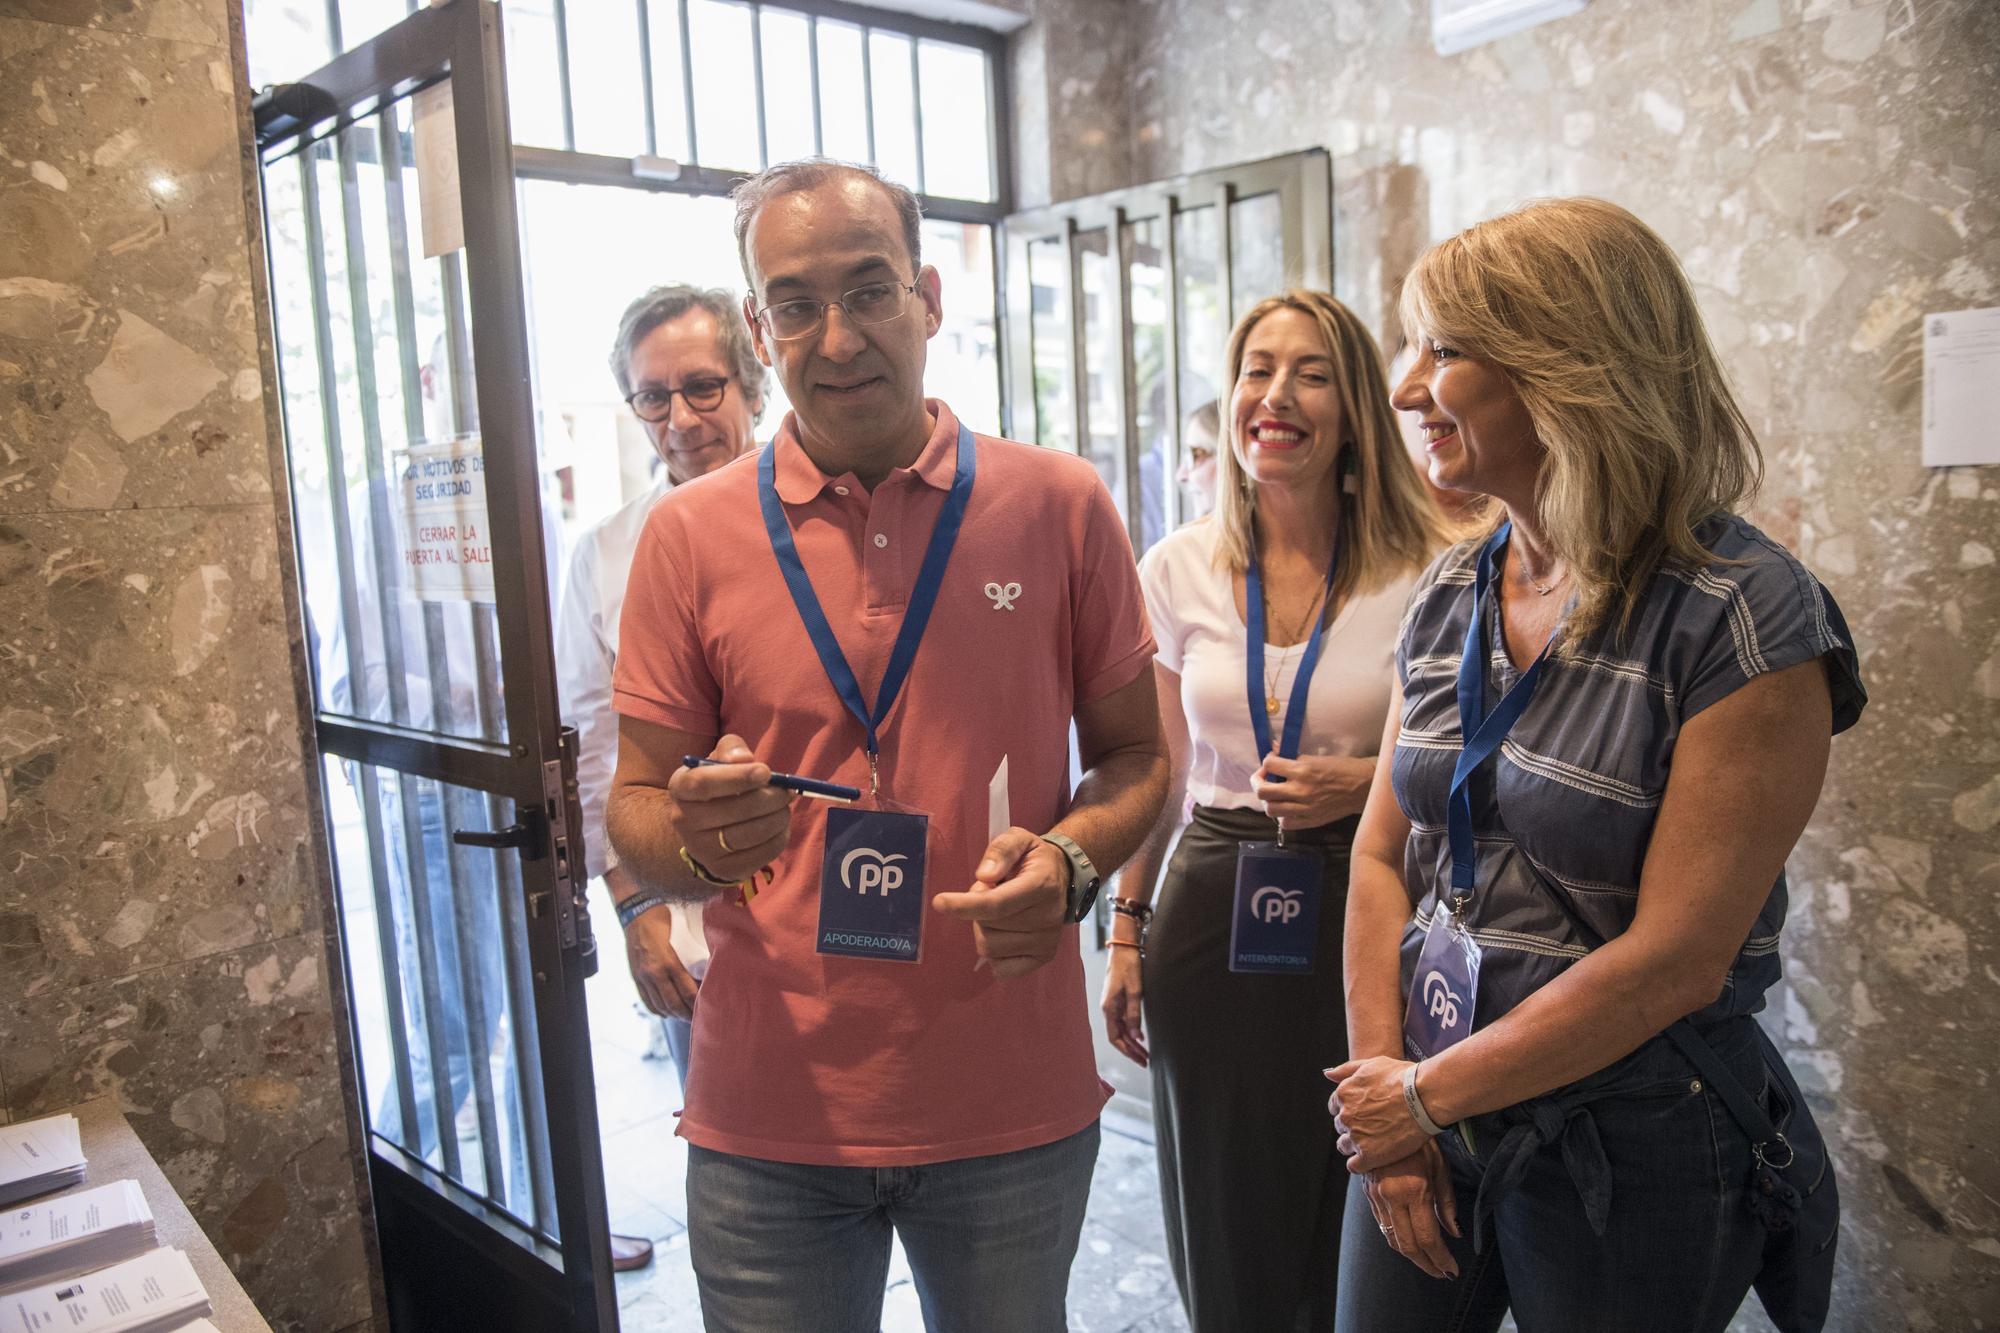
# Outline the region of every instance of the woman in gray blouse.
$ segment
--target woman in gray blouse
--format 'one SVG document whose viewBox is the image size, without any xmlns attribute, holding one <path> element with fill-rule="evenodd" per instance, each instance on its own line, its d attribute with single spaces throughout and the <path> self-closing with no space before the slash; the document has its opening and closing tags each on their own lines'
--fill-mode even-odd
<svg viewBox="0 0 2000 1333">
<path fill-rule="evenodd" d="M 1402 314 L 1419 352 L 1394 401 L 1420 417 L 1432 482 L 1489 498 L 1485 531 L 1442 555 L 1419 581 L 1400 634 L 1397 692 L 1353 854 L 1345 943 L 1350 1061 L 1327 1072 L 1352 1182 L 1338 1284 L 1341 1330 L 1495 1329 L 1509 1305 L 1523 1330 L 1721 1330 L 1755 1281 L 1782 1329 L 1816 1328 L 1823 1319 L 1836 1211 L 1822 1142 L 1780 1058 L 1751 1017 L 1776 979 L 1786 896 L 1783 865 L 1819 798 L 1832 736 L 1855 722 L 1866 700 L 1847 627 L 1825 589 L 1786 550 L 1736 514 L 1762 473 L 1757 440 L 1730 392 L 1677 260 L 1633 215 L 1600 200 L 1545 200 L 1465 231 L 1428 251 L 1405 283 Z"/>
</svg>

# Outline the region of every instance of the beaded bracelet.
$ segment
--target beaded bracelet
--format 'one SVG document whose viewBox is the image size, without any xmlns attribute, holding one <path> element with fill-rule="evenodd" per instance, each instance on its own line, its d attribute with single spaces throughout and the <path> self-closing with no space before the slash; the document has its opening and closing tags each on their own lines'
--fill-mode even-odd
<svg viewBox="0 0 2000 1333">
<path fill-rule="evenodd" d="M 1143 934 L 1149 926 L 1154 914 L 1153 908 L 1148 904 L 1139 900 L 1115 896 L 1110 899 L 1110 906 L 1113 913 L 1127 917 L 1133 920 Z"/>
</svg>

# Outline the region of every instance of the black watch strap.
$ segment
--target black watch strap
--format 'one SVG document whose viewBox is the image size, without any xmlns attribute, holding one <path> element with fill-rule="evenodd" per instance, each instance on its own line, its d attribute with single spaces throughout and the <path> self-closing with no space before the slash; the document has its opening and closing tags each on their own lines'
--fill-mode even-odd
<svg viewBox="0 0 2000 1333">
<path fill-rule="evenodd" d="M 1068 923 L 1079 923 L 1089 915 L 1102 883 L 1101 877 L 1086 853 L 1074 840 L 1060 833 L 1044 834 L 1044 840 L 1057 848 L 1069 863 L 1070 874 L 1064 920 Z"/>
</svg>

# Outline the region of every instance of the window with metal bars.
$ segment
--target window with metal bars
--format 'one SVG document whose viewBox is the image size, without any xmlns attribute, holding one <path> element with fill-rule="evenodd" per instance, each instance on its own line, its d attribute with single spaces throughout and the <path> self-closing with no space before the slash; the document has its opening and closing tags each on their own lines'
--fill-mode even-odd
<svg viewBox="0 0 2000 1333">
<path fill-rule="evenodd" d="M 873 164 L 923 197 L 927 216 L 942 221 L 996 224 L 1007 209 L 1005 38 L 989 30 L 829 0 L 509 0 L 503 6 L 512 130 L 520 174 L 723 195 L 736 177 L 776 162 L 817 154 Z M 420 0 L 245 0 L 252 82 L 274 85 L 298 77 L 417 9 Z"/>
<path fill-rule="evenodd" d="M 1094 464 L 1126 516 L 1135 551 L 1142 555 L 1164 533 L 1206 509 L 1201 496 L 1176 481 L 1196 439 L 1216 448 L 1218 401 L 1226 401 L 1223 349 L 1233 321 L 1259 300 L 1291 286 L 1329 287 L 1332 268 L 1331 160 L 1323 150 L 1312 150 L 1183 176 L 1011 215 L 1004 225 L 1005 401 L 1010 434 L 1083 455 Z"/>
</svg>

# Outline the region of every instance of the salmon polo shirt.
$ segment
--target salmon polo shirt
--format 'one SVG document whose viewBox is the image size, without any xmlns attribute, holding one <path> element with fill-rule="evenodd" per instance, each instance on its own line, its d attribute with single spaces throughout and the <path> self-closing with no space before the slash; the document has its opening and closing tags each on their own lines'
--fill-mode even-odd
<svg viewBox="0 0 2000 1333">
<path fill-rule="evenodd" d="M 1091 1124 L 1109 1093 L 1095 1071 L 1083 974 L 1073 928 L 1054 962 L 1007 981 L 977 967 L 972 925 L 925 909 L 920 962 L 824 956 L 815 951 L 827 804 L 802 798 L 793 806 L 789 845 L 748 907 L 725 894 L 705 916 L 712 961 L 697 1002 L 682 1136 L 712 1150 L 783 1162 L 870 1166 L 913 1165 L 1014 1151 L 1054 1142 Z M 882 796 L 930 817 L 925 895 L 968 889 L 988 839 L 988 784 L 1007 759 L 1011 823 L 1041 833 L 1067 810 L 1071 714 L 1147 672 L 1154 652 L 1131 548 L 1113 502 L 1088 462 L 1071 455 L 977 435 L 975 488 L 929 624 L 898 700 L 879 731 Z M 614 706 L 625 715 L 704 737 L 735 733 L 772 769 L 868 788 L 864 730 L 838 698 L 795 608 L 760 516 L 754 454 L 669 492 L 652 511 L 636 551 L 620 629 Z M 895 469 L 870 493 L 854 475 L 825 476 L 800 447 L 790 416 L 774 439 L 776 484 L 805 569 L 871 707 L 955 470 L 959 421 L 934 399 L 935 430 L 912 467 Z"/>
</svg>

